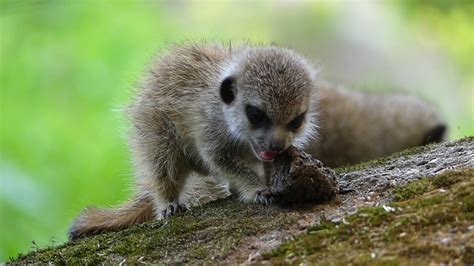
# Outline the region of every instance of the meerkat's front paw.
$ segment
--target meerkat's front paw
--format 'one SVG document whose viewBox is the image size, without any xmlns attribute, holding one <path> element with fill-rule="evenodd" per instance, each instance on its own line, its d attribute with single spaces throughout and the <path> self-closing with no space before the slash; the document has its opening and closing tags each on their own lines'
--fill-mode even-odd
<svg viewBox="0 0 474 266">
<path fill-rule="evenodd" d="M 183 204 L 178 203 L 176 202 L 172 203 L 171 203 L 165 208 L 167 209 L 162 210 L 160 214 L 161 217 L 159 218 L 167 218 L 173 215 L 185 212 L 186 210 L 187 212 L 187 207 Z"/>
<path fill-rule="evenodd" d="M 274 198 L 269 188 L 265 188 L 267 189 L 259 190 L 255 193 L 255 195 L 254 199 L 256 203 L 264 205 L 269 205 L 273 203 L 274 202 Z"/>
</svg>

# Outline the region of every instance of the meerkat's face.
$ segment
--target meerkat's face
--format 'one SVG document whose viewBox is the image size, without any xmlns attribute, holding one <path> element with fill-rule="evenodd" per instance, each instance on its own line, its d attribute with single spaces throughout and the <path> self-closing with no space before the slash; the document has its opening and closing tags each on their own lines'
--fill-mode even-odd
<svg viewBox="0 0 474 266">
<path fill-rule="evenodd" d="M 274 48 L 259 48 L 251 51 L 241 62 L 238 69 L 224 79 L 221 84 L 220 92 L 224 105 L 224 114 L 232 135 L 236 138 L 249 144 L 255 155 L 261 161 L 272 161 L 279 153 L 285 151 L 291 144 L 300 144 L 310 136 L 314 130 L 313 116 L 314 112 L 314 104 L 311 100 L 311 95 L 314 89 L 311 69 L 301 57 L 291 51 Z"/>
</svg>

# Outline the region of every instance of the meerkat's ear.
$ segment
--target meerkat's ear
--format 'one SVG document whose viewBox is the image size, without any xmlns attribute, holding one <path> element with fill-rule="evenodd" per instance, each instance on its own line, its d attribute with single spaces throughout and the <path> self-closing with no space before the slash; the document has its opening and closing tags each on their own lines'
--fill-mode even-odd
<svg viewBox="0 0 474 266">
<path fill-rule="evenodd" d="M 235 98 L 236 88 L 236 83 L 235 78 L 231 77 L 226 77 L 222 82 L 220 86 L 220 95 L 222 99 L 225 104 L 229 104 L 233 102 Z"/>
</svg>

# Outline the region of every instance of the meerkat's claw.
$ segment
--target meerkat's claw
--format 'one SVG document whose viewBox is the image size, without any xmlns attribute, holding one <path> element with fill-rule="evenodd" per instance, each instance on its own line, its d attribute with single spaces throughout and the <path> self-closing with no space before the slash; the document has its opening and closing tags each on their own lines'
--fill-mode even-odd
<svg viewBox="0 0 474 266">
<path fill-rule="evenodd" d="M 179 203 L 181 204 L 176 205 L 178 206 L 178 212 L 176 213 L 182 213 L 187 211 L 188 209 L 186 206 L 186 205 Z"/>
<path fill-rule="evenodd" d="M 257 191 L 255 198 L 255 202 L 259 204 L 265 205 L 269 205 L 273 203 L 274 199 L 273 195 L 269 189 L 265 189 L 263 190 Z"/>
<path fill-rule="evenodd" d="M 167 218 L 176 214 L 182 213 L 186 211 L 187 211 L 187 207 L 183 204 L 177 203 L 170 203 L 167 208 L 161 211 L 161 215 L 163 218 Z"/>
</svg>

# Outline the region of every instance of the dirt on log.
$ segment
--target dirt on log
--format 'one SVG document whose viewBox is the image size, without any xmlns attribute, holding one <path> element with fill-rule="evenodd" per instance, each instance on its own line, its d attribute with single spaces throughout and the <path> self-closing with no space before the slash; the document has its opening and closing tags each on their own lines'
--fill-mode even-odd
<svg viewBox="0 0 474 266">
<path fill-rule="evenodd" d="M 274 160 L 271 181 L 271 192 L 277 203 L 284 204 L 303 202 L 322 202 L 330 199 L 334 197 L 338 191 L 335 172 L 331 169 L 323 166 L 322 162 L 314 158 L 308 154 L 294 147 L 290 147 L 284 153 L 280 155 Z"/>
<path fill-rule="evenodd" d="M 10 262 L 14 264 L 37 263 L 74 264 L 129 263 L 250 263 L 268 261 L 272 263 L 299 263 L 303 262 L 320 263 L 334 262 L 342 264 L 353 261 L 363 264 L 374 262 L 386 262 L 407 264 L 422 263 L 474 263 L 474 200 L 472 196 L 474 192 L 474 137 L 468 137 L 460 140 L 416 148 L 374 161 L 346 168 L 335 169 L 339 188 L 350 193 L 340 194 L 328 201 L 320 203 L 291 204 L 284 207 L 277 205 L 264 206 L 242 204 L 231 199 L 218 200 L 163 221 L 150 222 L 118 232 L 111 232 L 31 252 L 17 257 Z"/>
</svg>

